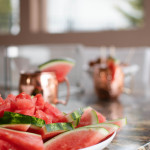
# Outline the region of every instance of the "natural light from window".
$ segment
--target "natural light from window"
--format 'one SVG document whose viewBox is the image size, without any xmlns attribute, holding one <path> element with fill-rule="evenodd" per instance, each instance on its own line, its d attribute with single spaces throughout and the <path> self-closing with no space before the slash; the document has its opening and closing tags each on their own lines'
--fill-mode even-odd
<svg viewBox="0 0 150 150">
<path fill-rule="evenodd" d="M 143 24 L 144 13 L 143 12 L 143 0 L 47 0 L 47 6 L 48 28 L 48 32 L 53 33 L 77 32 L 95 31 L 116 30 L 121 30 L 134 28 L 141 27 Z"/>
<path fill-rule="evenodd" d="M 0 0 L 0 35 L 11 34 L 15 35 L 19 33 L 20 31 L 20 15 L 19 4 L 20 0 Z"/>
</svg>

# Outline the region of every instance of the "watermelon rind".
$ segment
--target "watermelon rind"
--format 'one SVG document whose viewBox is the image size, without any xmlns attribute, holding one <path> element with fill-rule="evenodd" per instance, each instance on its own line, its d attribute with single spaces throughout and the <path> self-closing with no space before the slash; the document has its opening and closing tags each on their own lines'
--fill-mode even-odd
<svg viewBox="0 0 150 150">
<path fill-rule="evenodd" d="M 30 125 L 31 124 L 3 124 L 1 125 L 0 123 L 0 128 L 6 128 L 20 131 L 27 131 L 29 129 Z"/>
<path fill-rule="evenodd" d="M 80 108 L 76 110 L 75 111 L 70 113 L 66 115 L 66 119 L 67 118 L 69 122 L 71 122 L 79 118 L 80 118 L 83 113 L 83 109 L 81 108 Z"/>
<path fill-rule="evenodd" d="M 77 145 L 80 147 L 78 148 L 82 148 L 82 146 L 85 146 L 85 141 L 81 142 L 82 141 L 82 137 L 86 138 L 85 137 L 85 136 L 83 133 L 81 136 L 80 132 L 82 133 L 83 131 L 89 133 L 87 134 L 91 134 L 92 131 L 96 132 L 96 135 L 98 135 L 98 134 L 103 136 L 103 138 L 107 137 L 107 136 L 109 133 L 105 128 L 93 127 L 89 128 L 85 127 L 80 128 L 77 128 L 73 130 L 65 132 L 61 134 L 60 134 L 44 143 L 44 146 L 45 150 L 48 150 L 50 146 L 51 148 L 51 145 L 53 149 L 53 144 L 55 148 L 54 149 L 54 150 L 60 146 L 57 147 L 57 144 L 61 146 L 63 146 L 60 149 L 65 145 L 66 147 L 68 143 L 68 141 L 69 139 L 69 144 L 72 145 L 72 144 Z M 62 143 L 59 141 L 64 140 L 64 138 L 65 138 L 67 137 L 68 140 L 63 141 L 64 142 Z M 73 136 L 76 134 L 76 136 L 78 136 L 79 133 L 80 135 L 80 137 L 76 137 Z M 87 141 L 86 139 L 86 144 L 87 144 L 89 139 Z M 80 144 L 82 145 L 78 145 L 78 141 Z M 62 148 L 64 149 L 62 150 L 66 149 L 66 148 Z M 73 139 L 74 141 L 71 140 Z M 98 140 L 100 139 L 95 139 Z M 67 146 L 67 150 L 68 148 Z"/>
<path fill-rule="evenodd" d="M 45 121 L 41 119 L 31 116 L 21 114 L 17 113 L 9 112 L 5 111 L 3 116 L 4 117 L 0 118 L 0 124 L 31 124 L 36 126 L 41 127 L 45 125 Z"/>
<path fill-rule="evenodd" d="M 68 122 L 73 123 L 71 124 L 75 127 L 79 124 L 81 117 L 83 113 L 83 110 L 84 109 L 80 108 L 76 110 L 75 111 L 70 113 L 65 116 Z"/>
<path fill-rule="evenodd" d="M 47 124 L 45 125 L 47 133 L 48 132 L 55 131 L 62 130 L 66 131 L 71 130 L 75 129 L 74 128 L 72 124 L 70 123 L 53 123 L 51 124 Z"/>
<path fill-rule="evenodd" d="M 38 66 L 39 69 L 42 70 L 46 68 L 48 68 L 52 66 L 54 66 L 60 64 L 66 64 L 72 66 L 76 65 L 75 64 L 75 61 L 73 59 L 67 58 L 61 58 L 57 59 L 53 59 L 46 62 Z"/>
<path fill-rule="evenodd" d="M 24 150 L 24 149 L 28 150 L 32 149 L 37 150 L 44 150 L 43 143 L 41 136 L 37 134 L 26 132 L 18 131 L 4 128 L 0 128 L 0 133 L 2 141 L 3 139 L 16 146 L 21 150 L 23 149 Z"/>
<path fill-rule="evenodd" d="M 91 110 L 91 116 L 92 120 L 91 124 L 96 124 L 100 121 L 98 121 L 98 117 L 95 110 Z"/>
<path fill-rule="evenodd" d="M 47 124 L 41 129 L 43 129 L 42 136 L 42 137 L 45 141 L 45 139 L 49 139 L 55 136 L 64 132 L 69 131 L 74 129 L 73 125 L 70 123 L 53 123 L 51 124 Z"/>
<path fill-rule="evenodd" d="M 127 123 L 127 118 L 125 117 L 126 118 L 121 118 L 113 120 L 106 121 L 106 123 L 116 124 L 117 125 L 121 127 L 124 127 Z"/>
<path fill-rule="evenodd" d="M 88 108 L 87 108 L 85 109 L 84 110 L 83 115 L 82 115 L 79 123 L 78 126 L 79 127 L 90 125 L 94 124 L 98 124 L 99 123 L 97 113 L 96 115 L 96 111 Z"/>
<path fill-rule="evenodd" d="M 95 124 L 87 126 L 88 127 L 97 127 L 108 128 L 106 127 L 113 128 L 116 132 L 120 127 L 119 126 L 114 124 L 108 123 L 98 123 L 100 124 Z"/>
</svg>

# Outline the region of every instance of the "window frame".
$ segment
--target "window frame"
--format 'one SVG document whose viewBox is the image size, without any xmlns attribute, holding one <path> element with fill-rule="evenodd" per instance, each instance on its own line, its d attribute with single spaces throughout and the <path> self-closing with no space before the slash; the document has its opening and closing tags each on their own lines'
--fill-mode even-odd
<svg viewBox="0 0 150 150">
<path fill-rule="evenodd" d="M 20 22 L 21 30 L 19 34 L 17 35 L 0 35 L 0 45 L 6 46 L 13 45 L 20 45 L 41 44 L 82 44 L 88 46 L 112 46 L 112 45 L 116 47 L 135 47 L 150 46 L 150 13 L 150 0 L 144 0 L 145 21 L 145 25 L 142 27 L 137 29 L 117 31 L 108 31 L 88 32 L 64 33 L 58 34 L 54 34 L 46 33 L 46 28 L 45 24 L 46 20 L 46 16 L 45 10 L 46 4 L 46 0 L 24 0 L 20 0 Z"/>
</svg>

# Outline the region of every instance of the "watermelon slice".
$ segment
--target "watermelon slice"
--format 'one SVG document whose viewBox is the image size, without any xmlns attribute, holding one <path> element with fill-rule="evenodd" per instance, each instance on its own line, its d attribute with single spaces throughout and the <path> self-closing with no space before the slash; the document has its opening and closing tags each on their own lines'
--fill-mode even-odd
<svg viewBox="0 0 150 150">
<path fill-rule="evenodd" d="M 39 127 L 41 127 L 45 125 L 45 121 L 41 119 L 31 116 L 21 114 L 17 113 L 9 112 L 5 111 L 4 114 L 5 115 L 1 118 L 0 119 L 0 124 L 31 124 L 35 125 Z"/>
<path fill-rule="evenodd" d="M 59 134 L 67 131 L 72 130 L 74 129 L 71 123 L 51 123 L 53 124 L 49 124 L 45 125 L 44 131 L 42 135 L 42 137 L 44 140 L 47 139 L 51 138 Z"/>
<path fill-rule="evenodd" d="M 78 127 L 83 127 L 81 126 L 89 125 L 93 124 L 102 123 L 106 121 L 106 119 L 102 114 L 98 112 L 94 109 L 91 107 L 87 107 L 83 109 L 84 112 L 82 116 L 79 124 Z"/>
<path fill-rule="evenodd" d="M 41 135 L 44 133 L 45 127 L 44 126 L 42 127 L 38 127 L 34 125 L 30 125 L 29 129 L 26 131 L 29 132 Z"/>
<path fill-rule="evenodd" d="M 108 136 L 104 139 L 103 140 L 107 139 L 107 138 L 113 134 L 115 132 L 119 130 L 117 129 L 121 128 L 117 125 L 108 123 L 98 123 L 100 124 L 96 124 L 87 126 L 88 127 L 99 127 L 104 128 L 109 131 L 109 132 Z"/>
<path fill-rule="evenodd" d="M 45 102 L 43 112 L 52 117 L 51 120 L 52 118 L 52 123 L 54 123 L 58 122 L 59 118 L 63 117 L 64 115 L 59 109 L 47 102 Z"/>
<path fill-rule="evenodd" d="M 109 121 L 106 121 L 106 123 L 109 123 L 118 125 L 120 127 L 119 130 L 127 124 L 127 118 L 122 118 L 118 119 Z"/>
<path fill-rule="evenodd" d="M 49 124 L 52 123 L 52 116 L 45 113 L 41 110 L 37 110 L 35 114 L 35 117 L 42 119 L 47 123 L 45 124 Z"/>
<path fill-rule="evenodd" d="M 18 147 L 19 149 L 24 150 L 32 150 L 30 149 L 37 150 L 44 150 L 43 143 L 41 136 L 36 134 L 25 132 L 17 131 L 9 129 L 1 128 L 0 129 L 0 138 L 5 141 L 9 142 L 9 143 L 14 145 Z"/>
<path fill-rule="evenodd" d="M 100 113 L 96 111 L 96 113 L 98 117 L 99 123 L 102 123 L 106 121 L 106 118 Z"/>
<path fill-rule="evenodd" d="M 68 114 L 63 117 L 65 118 L 63 118 L 65 122 L 68 122 L 73 123 L 71 124 L 75 127 L 79 124 L 81 117 L 83 113 L 83 109 L 81 108 L 80 108 L 76 110 L 75 111 Z"/>
<path fill-rule="evenodd" d="M 30 125 L 31 124 L 2 124 L 4 125 L 0 125 L 0 127 L 5 128 L 16 130 L 20 131 L 24 131 L 25 132 L 29 129 Z"/>
<path fill-rule="evenodd" d="M 70 59 L 53 59 L 51 60 L 46 62 L 38 66 L 40 70 L 40 71 L 45 72 L 54 72 L 56 75 L 56 79 L 57 77 L 58 82 L 63 82 L 64 80 L 64 79 L 69 72 L 75 64 L 74 60 Z"/>
<path fill-rule="evenodd" d="M 98 124 L 99 123 L 97 113 L 96 115 L 96 111 L 95 111 L 89 107 L 85 109 L 84 108 L 84 112 L 83 115 L 82 115 L 78 126 L 76 127 L 80 127 L 94 124 Z"/>
<path fill-rule="evenodd" d="M 109 133 L 106 129 L 97 127 L 92 128 L 88 127 L 90 128 L 85 127 L 81 127 L 67 132 L 61 133 L 63 134 L 58 135 L 55 137 L 46 142 L 44 145 L 45 150 L 76 150 L 82 148 L 83 148 L 97 144 L 99 142 L 105 138 Z"/>
<path fill-rule="evenodd" d="M 21 150 L 15 146 L 12 144 L 11 144 L 8 142 L 4 140 L 0 139 L 0 150 Z"/>
</svg>

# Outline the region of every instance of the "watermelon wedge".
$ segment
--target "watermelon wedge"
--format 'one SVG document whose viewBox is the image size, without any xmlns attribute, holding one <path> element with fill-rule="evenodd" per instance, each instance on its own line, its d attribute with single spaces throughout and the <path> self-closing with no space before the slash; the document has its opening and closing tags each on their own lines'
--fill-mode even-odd
<svg viewBox="0 0 150 150">
<path fill-rule="evenodd" d="M 106 121 L 106 119 L 101 113 L 96 111 L 96 113 L 98 117 L 99 123 L 102 123 Z"/>
<path fill-rule="evenodd" d="M 41 119 L 31 116 L 21 114 L 17 113 L 9 112 L 5 111 L 3 116 L 4 117 L 0 118 L 0 124 L 30 124 L 35 125 L 39 127 L 41 127 L 45 125 L 45 121 Z"/>
<path fill-rule="evenodd" d="M 1 128 L 0 129 L 0 139 L 1 139 L 10 143 L 11 144 L 12 144 L 17 147 L 21 150 L 32 150 L 30 149 L 37 150 L 44 150 L 43 143 L 41 136 L 36 134 L 25 132 L 17 131 L 9 129 Z"/>
<path fill-rule="evenodd" d="M 70 71 L 75 64 L 75 61 L 71 59 L 64 59 L 60 58 L 62 59 L 53 59 L 42 64 L 38 66 L 40 71 L 45 72 L 54 72 L 56 75 L 56 79 L 57 77 L 58 82 L 63 82 L 64 80 L 64 79 Z"/>
<path fill-rule="evenodd" d="M 81 108 L 80 108 L 76 110 L 75 111 L 68 114 L 64 116 L 62 117 L 64 118 L 60 118 L 60 122 L 62 120 L 65 122 L 73 123 L 71 124 L 75 127 L 79 124 L 81 117 L 83 113 L 83 109 Z"/>
<path fill-rule="evenodd" d="M 106 123 L 109 123 L 117 125 L 120 127 L 119 130 L 127 124 L 127 118 L 122 118 L 118 119 L 109 121 L 106 121 Z"/>
<path fill-rule="evenodd" d="M 47 150 L 76 150 L 78 149 L 87 147 L 96 144 L 105 138 L 109 133 L 106 129 L 97 127 L 92 128 L 82 127 L 83 128 L 79 128 L 66 132 L 65 132 L 51 139 L 44 144 L 44 149 Z"/>
<path fill-rule="evenodd" d="M 2 124 L 4 125 L 0 125 L 0 127 L 5 128 L 16 130 L 20 131 L 24 131 L 25 132 L 29 129 L 30 125 L 31 124 Z"/>
<path fill-rule="evenodd" d="M 42 135 L 44 133 L 45 127 L 44 126 L 42 127 L 38 127 L 34 125 L 30 125 L 29 129 L 26 131 L 28 132 L 37 134 Z"/>
<path fill-rule="evenodd" d="M 0 139 L 0 150 L 21 150 L 15 146 L 12 144 L 11 144 L 8 142 L 4 140 Z"/>
<path fill-rule="evenodd" d="M 74 129 L 73 125 L 70 123 L 51 123 L 53 124 L 49 124 L 45 125 L 44 131 L 42 135 L 42 137 L 44 140 L 47 139 L 51 138 L 59 134 L 67 131 L 72 130 Z"/>
<path fill-rule="evenodd" d="M 94 124 L 98 124 L 99 123 L 98 118 L 96 111 L 92 109 L 89 107 L 87 108 L 85 108 L 84 111 L 83 115 L 82 115 L 79 123 L 77 127 L 80 127 Z"/>
<path fill-rule="evenodd" d="M 111 134 L 118 130 L 120 127 L 117 125 L 109 123 L 98 123 L 100 124 L 95 124 L 87 126 L 88 127 L 99 127 L 104 128 L 109 131 L 109 134 Z"/>
</svg>

